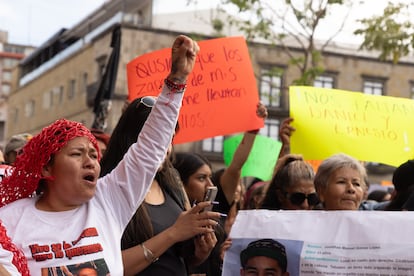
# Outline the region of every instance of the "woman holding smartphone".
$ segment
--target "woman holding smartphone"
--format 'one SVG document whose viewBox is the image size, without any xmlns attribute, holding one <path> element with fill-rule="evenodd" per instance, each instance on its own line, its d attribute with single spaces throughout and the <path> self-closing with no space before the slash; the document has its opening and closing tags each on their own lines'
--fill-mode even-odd
<svg viewBox="0 0 414 276">
<path fill-rule="evenodd" d="M 122 236 L 121 243 L 124 267 L 124 275 L 173 275 L 182 276 L 187 275 L 188 269 L 201 263 L 207 258 L 217 241 L 212 226 L 216 225 L 219 217 L 219 213 L 207 212 L 200 213 L 211 205 L 209 202 L 203 202 L 191 208 L 178 175 L 172 166 L 169 157 L 171 153 L 171 144 L 163 163 L 157 172 L 143 203 L 139 207 L 128 224 Z M 154 97 L 135 98 L 126 108 L 112 134 L 104 157 L 101 162 L 102 169 L 101 174 L 102 176 L 108 173 L 121 161 L 122 157 L 136 140 L 156 101 Z M 141 259 L 137 259 L 136 256 L 139 251 L 143 252 Z M 190 251 L 186 249 L 192 247 Z"/>
</svg>

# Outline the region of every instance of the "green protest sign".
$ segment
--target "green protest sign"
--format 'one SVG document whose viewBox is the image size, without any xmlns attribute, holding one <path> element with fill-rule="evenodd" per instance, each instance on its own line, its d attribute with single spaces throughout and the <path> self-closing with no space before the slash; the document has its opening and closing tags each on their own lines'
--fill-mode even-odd
<svg viewBox="0 0 414 276">
<path fill-rule="evenodd" d="M 280 152 L 282 143 L 273 139 L 265 136 L 257 135 L 252 149 L 247 160 L 242 169 L 242 177 L 248 176 L 251 177 L 256 177 L 266 181 L 270 180 L 272 176 L 273 170 Z M 240 143 L 244 135 L 241 134 L 225 139 L 223 146 L 223 155 L 224 161 L 227 167 L 231 163 L 232 159 L 237 147 Z"/>
</svg>

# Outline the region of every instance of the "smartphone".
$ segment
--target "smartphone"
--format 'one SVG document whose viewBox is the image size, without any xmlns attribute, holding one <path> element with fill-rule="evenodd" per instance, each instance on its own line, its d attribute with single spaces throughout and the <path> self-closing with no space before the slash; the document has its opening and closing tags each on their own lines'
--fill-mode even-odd
<svg viewBox="0 0 414 276">
<path fill-rule="evenodd" d="M 218 190 L 216 186 L 211 186 L 213 187 L 208 187 L 204 197 L 204 201 L 209 201 L 211 202 L 215 200 L 217 193 Z M 204 211 L 211 211 L 213 206 L 212 204 L 204 209 Z"/>
</svg>

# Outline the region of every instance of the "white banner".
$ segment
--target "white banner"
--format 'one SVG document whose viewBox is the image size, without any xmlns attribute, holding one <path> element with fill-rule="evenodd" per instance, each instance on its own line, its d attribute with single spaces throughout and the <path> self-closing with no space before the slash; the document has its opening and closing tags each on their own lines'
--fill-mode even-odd
<svg viewBox="0 0 414 276">
<path fill-rule="evenodd" d="M 380 275 L 403 276 L 414 275 L 414 212 L 360 211 L 286 211 L 250 210 L 248 211 L 240 211 L 231 230 L 232 246 L 226 253 L 223 268 L 223 275 L 228 276 L 240 275 L 240 253 L 251 242 L 262 239 L 274 239 L 285 247 L 287 260 L 287 271 L 291 276 L 336 275 Z"/>
</svg>

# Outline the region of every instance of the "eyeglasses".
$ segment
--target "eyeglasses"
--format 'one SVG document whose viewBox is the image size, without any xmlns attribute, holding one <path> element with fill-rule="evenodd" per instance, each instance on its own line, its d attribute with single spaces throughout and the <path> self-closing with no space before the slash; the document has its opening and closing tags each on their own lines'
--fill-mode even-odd
<svg viewBox="0 0 414 276">
<path fill-rule="evenodd" d="M 319 198 L 317 194 L 318 193 L 312 193 L 305 195 L 307 194 L 301 193 L 294 193 L 288 194 L 287 192 L 286 196 L 290 201 L 293 205 L 301 205 L 304 201 L 306 199 L 308 200 L 308 204 L 311 206 L 314 206 L 318 204 L 319 202 Z"/>
<path fill-rule="evenodd" d="M 157 98 L 158 97 L 150 96 L 146 96 L 142 97 L 140 101 L 137 105 L 137 109 L 141 103 L 142 104 L 147 107 L 151 108 L 155 105 Z"/>
</svg>

